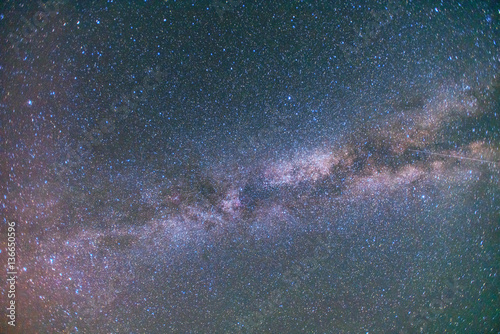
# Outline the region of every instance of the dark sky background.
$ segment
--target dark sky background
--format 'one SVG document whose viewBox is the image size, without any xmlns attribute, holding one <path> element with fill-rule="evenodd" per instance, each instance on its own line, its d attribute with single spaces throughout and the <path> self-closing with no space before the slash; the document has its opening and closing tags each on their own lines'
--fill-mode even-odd
<svg viewBox="0 0 500 334">
<path fill-rule="evenodd" d="M 4 1 L 0 7 L 0 94 L 0 178 L 2 221 L 0 232 L 2 271 L 0 332 L 17 333 L 496 333 L 500 330 L 499 271 L 499 181 L 500 137 L 499 120 L 500 6 L 494 1 L 215 1 L 97 1 L 65 2 Z M 7 325 L 7 222 L 16 221 L 17 250 L 16 327 Z"/>
</svg>

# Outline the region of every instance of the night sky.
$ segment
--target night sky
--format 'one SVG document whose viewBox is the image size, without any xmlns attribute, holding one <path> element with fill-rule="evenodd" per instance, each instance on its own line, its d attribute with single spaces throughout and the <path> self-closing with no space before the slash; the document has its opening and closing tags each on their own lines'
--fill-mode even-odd
<svg viewBox="0 0 500 334">
<path fill-rule="evenodd" d="M 0 189 L 1 333 L 500 333 L 500 5 L 495 1 L 221 1 L 43 1 L 4 1 L 0 6 Z M 8 323 L 8 222 L 16 222 L 16 327 Z"/>
</svg>

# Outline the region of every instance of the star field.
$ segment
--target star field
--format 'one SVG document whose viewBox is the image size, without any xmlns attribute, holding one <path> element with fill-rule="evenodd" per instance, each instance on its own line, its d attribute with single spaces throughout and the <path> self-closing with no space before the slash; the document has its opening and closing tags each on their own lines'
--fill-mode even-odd
<svg viewBox="0 0 500 334">
<path fill-rule="evenodd" d="M 499 125 L 500 7 L 493 1 L 440 2 L 388 1 L 335 2 L 323 1 L 257 2 L 211 1 L 73 2 L 6 2 L 0 7 L 1 51 L 1 189 L 2 221 L 0 232 L 2 271 L 0 332 L 11 333 L 497 333 L 499 326 Z M 16 327 L 9 323 L 8 222 L 16 222 Z"/>
</svg>

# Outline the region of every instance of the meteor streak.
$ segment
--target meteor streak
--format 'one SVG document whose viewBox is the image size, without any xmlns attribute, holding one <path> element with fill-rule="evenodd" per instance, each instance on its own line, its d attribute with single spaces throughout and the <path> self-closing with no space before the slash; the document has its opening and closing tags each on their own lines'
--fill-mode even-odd
<svg viewBox="0 0 500 334">
<path fill-rule="evenodd" d="M 496 164 L 500 162 L 500 161 L 492 161 L 488 160 L 471 158 L 460 156 L 450 155 L 438 153 L 431 152 L 418 150 L 413 150 L 409 149 L 409 151 L 422 153 L 431 155 L 435 155 L 445 157 L 460 159 L 475 161 L 481 162 L 483 163 Z"/>
</svg>

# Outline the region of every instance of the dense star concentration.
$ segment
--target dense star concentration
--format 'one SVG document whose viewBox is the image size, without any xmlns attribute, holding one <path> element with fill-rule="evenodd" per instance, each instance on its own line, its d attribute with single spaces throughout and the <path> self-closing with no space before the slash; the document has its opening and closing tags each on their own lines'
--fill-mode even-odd
<svg viewBox="0 0 500 334">
<path fill-rule="evenodd" d="M 499 330 L 500 178 L 500 5 L 495 1 L 243 1 L 109 1 L 77 2 L 51 0 L 43 1 L 6 1 L 0 6 L 1 139 L 1 306 L 0 333 L 495 333 Z M 16 277 L 15 298 L 9 297 L 8 270 L 8 222 L 15 222 Z M 9 323 L 7 305 L 15 299 L 15 326 Z"/>
</svg>

